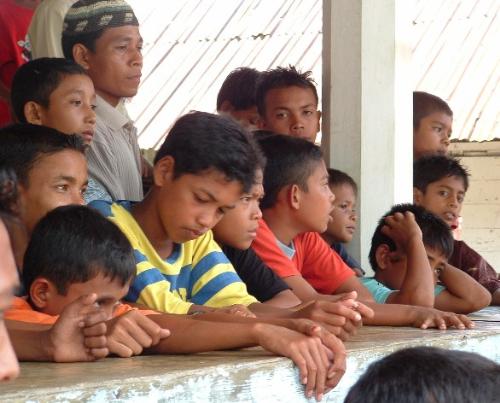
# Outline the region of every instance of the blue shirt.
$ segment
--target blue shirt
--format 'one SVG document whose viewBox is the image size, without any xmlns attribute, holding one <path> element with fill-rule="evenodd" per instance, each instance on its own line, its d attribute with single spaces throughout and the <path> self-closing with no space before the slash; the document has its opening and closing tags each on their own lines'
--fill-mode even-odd
<svg viewBox="0 0 500 403">
<path fill-rule="evenodd" d="M 369 291 L 372 295 L 376 303 L 385 303 L 390 294 L 397 290 L 390 289 L 385 285 L 379 282 L 373 277 L 365 277 L 359 279 L 362 283 Z M 446 289 L 443 285 L 436 285 L 435 287 L 434 294 L 435 296 L 439 295 L 442 291 Z"/>
</svg>

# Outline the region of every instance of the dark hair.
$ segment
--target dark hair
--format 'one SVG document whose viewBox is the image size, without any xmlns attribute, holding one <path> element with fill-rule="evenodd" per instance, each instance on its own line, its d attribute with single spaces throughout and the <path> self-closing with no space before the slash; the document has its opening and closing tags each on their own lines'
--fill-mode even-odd
<svg viewBox="0 0 500 403">
<path fill-rule="evenodd" d="M 468 176 L 469 178 L 469 173 L 465 167 L 463 167 L 458 159 L 452 157 L 440 155 L 435 155 L 431 156 L 425 156 L 415 161 L 413 165 L 413 186 L 424 193 L 428 185 L 447 177 L 456 177 L 462 179 L 464 186 L 466 192 L 469 185 Z"/>
<path fill-rule="evenodd" d="M 327 169 L 329 177 L 329 186 L 334 187 L 342 185 L 347 185 L 351 186 L 353 190 L 355 195 L 357 195 L 358 191 L 357 185 L 353 178 L 346 173 L 336 169 L 330 168 Z"/>
<path fill-rule="evenodd" d="M 11 91 L 11 100 L 13 111 L 18 121 L 25 123 L 27 122 L 24 113 L 24 108 L 27 103 L 31 101 L 35 102 L 41 105 L 45 108 L 49 108 L 49 98 L 53 91 L 57 89 L 63 79 L 68 76 L 73 75 L 87 75 L 86 71 L 79 65 L 73 61 L 61 58 L 40 58 L 29 62 L 21 66 L 16 72 L 13 79 Z"/>
<path fill-rule="evenodd" d="M 0 214 L 3 219 L 3 215 L 16 215 L 16 205 L 18 192 L 17 191 L 17 178 L 13 170 L 4 166 L 3 167 L 3 162 L 0 162 Z"/>
<path fill-rule="evenodd" d="M 453 113 L 451 109 L 447 103 L 442 99 L 437 96 L 431 94 L 426 92 L 416 91 L 413 94 L 413 126 L 414 130 L 418 129 L 422 119 L 429 115 L 437 112 L 441 112 L 453 117 Z"/>
<path fill-rule="evenodd" d="M 317 104 L 318 102 L 318 96 L 315 82 L 311 77 L 312 71 L 300 72 L 294 66 L 290 65 L 288 68 L 284 67 L 278 67 L 274 69 L 263 72 L 257 88 L 256 94 L 257 108 L 258 112 L 261 116 L 265 116 L 266 107 L 265 106 L 265 97 L 268 92 L 273 89 L 279 89 L 293 86 L 311 90 L 313 93 Z"/>
<path fill-rule="evenodd" d="M 23 124 L 14 124 L 0 129 L 0 161 L 7 167 L 13 170 L 21 184 L 28 184 L 29 173 L 35 163 L 41 158 L 65 150 L 73 150 L 84 154 L 85 150 L 85 146 L 82 139 L 76 135 L 66 135 L 54 129 L 39 125 Z"/>
<path fill-rule="evenodd" d="M 259 78 L 261 73 L 255 69 L 247 67 L 241 67 L 232 71 L 225 79 L 219 91 L 217 98 L 217 111 L 220 111 L 223 102 L 227 101 L 237 110 L 244 110 L 256 106 L 256 90 Z"/>
<path fill-rule="evenodd" d="M 276 203 L 278 194 L 284 187 L 295 184 L 299 186 L 302 190 L 307 191 L 307 181 L 320 161 L 322 161 L 322 153 L 320 148 L 312 143 L 304 139 L 285 135 L 275 135 L 262 138 L 259 143 L 267 161 L 263 182 L 265 195 L 261 203 L 261 209 L 272 208 Z"/>
<path fill-rule="evenodd" d="M 236 181 L 242 184 L 244 192 L 248 192 L 255 181 L 256 169 L 264 167 L 264 161 L 257 144 L 250 134 L 237 123 L 230 118 L 203 112 L 194 111 L 179 118 L 170 131 L 155 157 L 154 164 L 166 156 L 171 156 L 174 160 L 174 179 L 184 174 L 196 174 L 212 169 L 224 174 L 228 181 Z"/>
<path fill-rule="evenodd" d="M 480 355 L 475 353 L 431 347 L 414 347 L 397 351 L 371 364 L 366 371 L 350 389 L 343 403 L 398 403 L 403 401 L 407 403 L 468 403 L 472 402 L 491 403 L 497 402 L 500 395 L 500 365 Z"/>
<path fill-rule="evenodd" d="M 449 227 L 444 221 L 424 208 L 416 205 L 407 203 L 408 204 L 399 204 L 392 207 L 391 210 L 380 219 L 373 235 L 369 255 L 369 259 L 371 266 L 374 271 L 378 270 L 376 258 L 376 252 L 378 247 L 383 244 L 388 245 L 391 251 L 396 250 L 396 246 L 393 240 L 388 236 L 382 233 L 382 228 L 385 224 L 385 218 L 398 212 L 404 213 L 408 211 L 413 213 L 416 221 L 422 232 L 422 239 L 425 246 L 439 251 L 446 256 L 447 260 L 453 252 L 453 237 Z"/>
<path fill-rule="evenodd" d="M 73 49 L 74 45 L 79 44 L 84 45 L 87 49 L 93 53 L 95 53 L 96 49 L 96 44 L 97 40 L 101 37 L 107 28 L 103 28 L 102 30 L 87 33 L 83 33 L 79 35 L 66 35 L 63 31 L 62 36 L 62 46 L 63 54 L 65 58 L 74 61 L 73 53 Z"/>
<path fill-rule="evenodd" d="M 132 247 L 126 237 L 118 227 L 95 210 L 85 206 L 70 205 L 56 208 L 47 214 L 35 227 L 24 258 L 23 283 L 28 291 L 36 278 L 43 277 L 53 282 L 60 294 L 65 295 L 69 286 L 74 283 L 80 283 L 88 281 L 100 273 L 111 280 L 118 279 L 123 286 L 135 276 L 135 261 Z"/>
</svg>

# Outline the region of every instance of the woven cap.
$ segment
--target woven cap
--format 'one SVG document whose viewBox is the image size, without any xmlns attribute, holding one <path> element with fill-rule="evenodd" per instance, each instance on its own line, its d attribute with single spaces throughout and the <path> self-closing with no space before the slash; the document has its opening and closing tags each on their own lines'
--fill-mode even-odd
<svg viewBox="0 0 500 403">
<path fill-rule="evenodd" d="M 139 26 L 138 21 L 130 5 L 126 2 L 122 0 L 79 0 L 68 11 L 64 19 L 63 32 L 63 36 L 72 36 L 86 34 L 96 32 L 106 28 L 119 27 L 129 25 Z"/>
</svg>

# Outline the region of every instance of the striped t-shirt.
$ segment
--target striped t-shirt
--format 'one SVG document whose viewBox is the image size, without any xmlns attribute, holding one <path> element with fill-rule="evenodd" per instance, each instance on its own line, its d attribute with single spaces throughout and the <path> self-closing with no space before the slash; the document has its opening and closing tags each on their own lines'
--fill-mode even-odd
<svg viewBox="0 0 500 403">
<path fill-rule="evenodd" d="M 175 244 L 172 254 L 166 260 L 160 257 L 130 212 L 133 203 L 125 200 L 114 203 L 103 201 L 94 201 L 89 204 L 120 227 L 133 246 L 136 263 L 137 274 L 125 299 L 129 301 L 145 305 L 152 309 L 170 313 L 183 314 L 187 313 L 192 304 L 203 305 L 211 307 L 223 307 L 235 304 L 248 305 L 258 301 L 248 293 L 246 287 L 237 274 L 227 258 L 213 239 L 212 231 L 209 231 L 197 239 L 180 244 Z"/>
</svg>

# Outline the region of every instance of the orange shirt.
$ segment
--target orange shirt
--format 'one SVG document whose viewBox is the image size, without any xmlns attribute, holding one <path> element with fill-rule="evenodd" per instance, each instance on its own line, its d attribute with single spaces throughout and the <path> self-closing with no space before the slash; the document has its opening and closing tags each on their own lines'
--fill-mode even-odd
<svg viewBox="0 0 500 403">
<path fill-rule="evenodd" d="M 25 298 L 15 297 L 12 304 L 11 308 L 10 308 L 4 312 L 4 319 L 13 320 L 23 322 L 43 324 L 52 324 L 56 322 L 59 316 L 57 315 L 49 315 L 41 312 L 35 311 Z M 125 304 L 120 303 L 113 312 L 113 317 L 119 316 L 129 311 L 137 309 Z M 158 313 L 159 312 L 144 310 L 145 311 L 138 310 L 145 315 Z"/>
<path fill-rule="evenodd" d="M 336 252 L 330 248 L 317 232 L 305 232 L 295 237 L 293 241 L 295 253 L 291 260 L 283 252 L 279 246 L 276 238 L 265 221 L 261 219 L 256 239 L 252 242 L 252 247 L 258 256 L 278 275 L 283 278 L 293 276 L 300 275 L 313 286 L 317 292 L 324 294 L 331 294 L 350 277 L 354 276 L 354 272 L 347 266 Z"/>
</svg>

